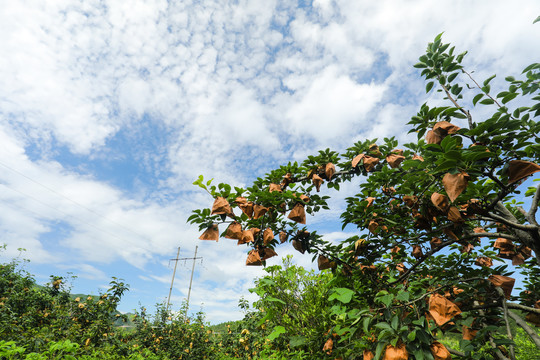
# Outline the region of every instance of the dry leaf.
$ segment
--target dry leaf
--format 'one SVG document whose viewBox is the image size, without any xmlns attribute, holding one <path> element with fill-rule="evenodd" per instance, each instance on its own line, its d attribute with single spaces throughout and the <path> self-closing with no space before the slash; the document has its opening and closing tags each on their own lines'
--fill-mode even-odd
<svg viewBox="0 0 540 360">
<path fill-rule="evenodd" d="M 491 258 L 482 256 L 483 257 L 479 257 L 475 260 L 475 264 L 479 266 L 484 266 L 489 267 L 493 266 L 493 263 Z"/>
<path fill-rule="evenodd" d="M 433 130 L 429 130 L 426 134 L 426 135 L 425 139 L 427 144 L 440 144 L 442 140 L 442 137 L 436 134 Z"/>
<path fill-rule="evenodd" d="M 451 320 L 454 316 L 459 315 L 461 311 L 458 306 L 446 298 L 439 294 L 434 294 L 429 297 L 429 313 L 433 318 L 437 325 L 441 326 Z"/>
<path fill-rule="evenodd" d="M 433 237 L 431 241 L 430 242 L 431 248 L 433 249 L 437 247 L 442 244 L 442 240 L 441 239 L 437 237 Z"/>
<path fill-rule="evenodd" d="M 461 193 L 466 189 L 468 182 L 468 174 L 464 173 L 452 174 L 446 173 L 442 180 L 443 185 L 446 191 L 451 202 L 454 202 Z"/>
<path fill-rule="evenodd" d="M 418 160 L 423 162 L 424 161 L 423 157 L 420 156 L 416 154 L 414 154 L 412 158 L 412 160 Z"/>
<path fill-rule="evenodd" d="M 280 184 L 282 189 L 285 189 L 289 184 L 293 182 L 292 174 L 291 173 L 287 173 L 283 178 Z"/>
<path fill-rule="evenodd" d="M 363 355 L 363 360 L 373 360 L 374 356 L 373 352 L 372 352 L 368 350 L 364 350 Z"/>
<path fill-rule="evenodd" d="M 498 275 L 492 275 L 488 277 L 488 279 L 493 285 L 497 287 L 501 287 L 505 295 L 506 299 L 509 299 L 515 282 L 514 278 Z"/>
<path fill-rule="evenodd" d="M 364 154 L 360 154 L 356 156 L 355 156 L 352 161 L 351 164 L 353 168 L 357 166 L 358 164 L 365 156 Z"/>
<path fill-rule="evenodd" d="M 247 217 L 251 219 L 253 215 L 253 207 L 254 207 L 252 202 L 249 202 L 245 201 L 247 202 L 238 205 L 242 211 Z"/>
<path fill-rule="evenodd" d="M 395 347 L 391 345 L 387 345 L 386 347 L 385 354 L 383 360 L 408 360 L 409 358 L 408 353 L 406 349 L 405 344 L 401 343 L 396 347 Z"/>
<path fill-rule="evenodd" d="M 332 176 L 336 173 L 335 166 L 333 163 L 327 163 L 325 167 L 325 174 L 327 179 L 330 180 L 331 180 Z"/>
<path fill-rule="evenodd" d="M 219 233 L 218 226 L 217 224 L 213 224 L 198 238 L 201 240 L 209 240 L 216 241 L 216 243 L 219 239 Z"/>
<path fill-rule="evenodd" d="M 445 213 L 448 211 L 449 205 L 448 198 L 444 195 L 443 195 L 436 192 L 431 195 L 431 201 L 436 208 Z"/>
<path fill-rule="evenodd" d="M 461 216 L 460 212 L 458 208 L 454 206 L 451 206 L 448 211 L 448 212 L 447 216 L 449 220 L 455 223 L 460 223 L 464 222 L 464 220 Z"/>
<path fill-rule="evenodd" d="M 268 208 L 261 205 L 256 204 L 254 205 L 253 206 L 253 219 L 257 219 L 261 217 L 269 210 Z"/>
<path fill-rule="evenodd" d="M 326 352 L 327 355 L 330 355 L 332 353 L 333 345 L 333 341 L 331 338 L 327 340 L 323 347 L 323 351 Z"/>
<path fill-rule="evenodd" d="M 260 257 L 262 261 L 264 261 L 272 257 L 277 256 L 277 253 L 271 248 L 260 248 L 258 251 Z"/>
<path fill-rule="evenodd" d="M 280 243 L 283 243 L 287 241 L 288 236 L 286 232 L 282 231 L 280 231 L 279 235 Z"/>
<path fill-rule="evenodd" d="M 315 187 L 316 187 L 316 191 L 319 192 L 320 190 L 321 185 L 325 182 L 324 181 L 319 175 L 315 174 L 314 174 L 312 178 L 312 181 Z"/>
<path fill-rule="evenodd" d="M 540 166 L 532 162 L 525 161 L 519 160 L 513 160 L 509 162 L 508 174 L 509 178 L 509 183 L 511 184 L 529 176 L 539 171 L 540 171 Z"/>
<path fill-rule="evenodd" d="M 434 133 L 443 138 L 447 135 L 455 134 L 460 128 L 446 121 L 441 121 L 437 123 L 436 123 L 433 128 Z"/>
<path fill-rule="evenodd" d="M 537 326 L 538 327 L 540 327 L 540 315 L 536 313 L 529 313 L 525 318 L 525 320 Z M 540 300 L 536 301 L 536 302 L 534 306 L 536 309 L 540 309 Z"/>
<path fill-rule="evenodd" d="M 379 163 L 379 158 L 377 158 L 369 156 L 365 155 L 367 156 L 364 156 L 364 167 L 367 172 L 369 172 L 374 168 L 377 163 Z"/>
<path fill-rule="evenodd" d="M 365 239 L 359 239 L 355 242 L 354 246 L 355 248 L 354 252 L 357 257 L 365 248 L 367 243 Z"/>
<path fill-rule="evenodd" d="M 289 214 L 288 218 L 298 223 L 302 224 L 306 224 L 306 213 L 305 215 L 304 205 L 300 203 L 297 203 L 294 207 Z"/>
<path fill-rule="evenodd" d="M 268 228 L 264 230 L 263 235 L 263 242 L 266 247 L 274 238 L 274 235 L 272 229 Z"/>
<path fill-rule="evenodd" d="M 247 243 L 254 242 L 254 232 L 250 229 L 246 230 L 245 229 L 242 233 L 242 238 L 238 241 L 237 245 L 245 244 Z"/>
<path fill-rule="evenodd" d="M 241 240 L 243 235 L 241 224 L 235 221 L 234 220 L 228 227 L 226 231 L 225 238 L 232 239 Z"/>
<path fill-rule="evenodd" d="M 518 253 L 512 257 L 512 265 L 516 266 L 517 265 L 521 265 L 525 263 L 525 259 L 523 255 L 524 254 Z"/>
<path fill-rule="evenodd" d="M 412 256 L 416 258 L 416 259 L 420 259 L 424 257 L 424 255 L 421 246 L 417 245 L 413 245 L 413 247 Z"/>
<path fill-rule="evenodd" d="M 412 207 L 418 204 L 418 200 L 417 196 L 406 195 L 405 197 L 404 195 L 402 199 L 408 207 Z"/>
<path fill-rule="evenodd" d="M 382 157 L 382 153 L 381 153 L 378 145 L 374 143 L 369 146 L 369 152 L 371 155 L 379 158 Z"/>
<path fill-rule="evenodd" d="M 459 241 L 459 239 L 455 233 L 452 230 L 448 229 L 444 229 L 443 232 L 451 239 L 457 241 Z"/>
<path fill-rule="evenodd" d="M 484 233 L 486 232 L 485 229 L 484 229 L 480 227 L 475 227 L 473 230 L 474 233 Z"/>
<path fill-rule="evenodd" d="M 323 270 L 333 268 L 336 266 L 335 262 L 330 261 L 327 257 L 321 254 L 318 258 L 318 268 L 319 270 Z"/>
<path fill-rule="evenodd" d="M 370 220 L 369 224 L 368 225 L 368 229 L 371 233 L 376 234 L 377 232 L 378 227 L 379 229 L 379 224 L 374 220 Z"/>
<path fill-rule="evenodd" d="M 306 203 L 308 203 L 310 200 L 311 199 L 307 196 L 303 194 L 301 196 L 300 194 L 300 199 Z"/>
<path fill-rule="evenodd" d="M 397 269 L 401 276 L 402 275 L 407 271 L 407 269 L 403 263 L 398 263 L 396 266 L 396 271 Z"/>
<path fill-rule="evenodd" d="M 212 208 L 211 215 L 216 215 L 223 214 L 228 215 L 232 213 L 232 211 L 228 201 L 223 197 L 217 197 L 214 202 Z"/>
<path fill-rule="evenodd" d="M 304 247 L 301 241 L 296 239 L 293 239 L 292 244 L 294 248 L 295 249 L 304 255 L 305 251 Z"/>
<path fill-rule="evenodd" d="M 434 341 L 430 347 L 431 353 L 433 354 L 434 360 L 451 360 L 452 358 L 450 353 L 446 347 L 438 341 Z"/>
<path fill-rule="evenodd" d="M 405 161 L 405 157 L 401 155 L 396 154 L 392 153 L 394 154 L 391 154 L 386 157 L 386 161 L 387 161 L 391 168 L 397 168 L 404 159 Z"/>
<path fill-rule="evenodd" d="M 367 203 L 366 208 L 370 207 L 373 203 L 375 199 L 374 197 L 370 197 L 366 198 Z"/>
<path fill-rule="evenodd" d="M 282 190 L 280 185 L 278 184 L 271 183 L 269 186 L 269 192 L 275 192 L 273 191 L 281 192 Z"/>
<path fill-rule="evenodd" d="M 470 341 L 474 339 L 476 335 L 478 330 L 474 330 L 466 326 L 463 326 L 462 329 L 462 336 L 464 340 L 468 340 Z"/>
<path fill-rule="evenodd" d="M 514 244 L 513 244 L 512 240 L 504 238 L 497 238 L 494 244 L 494 248 L 499 249 L 499 257 L 507 259 L 512 259 L 516 253 Z"/>
<path fill-rule="evenodd" d="M 471 243 L 467 243 L 461 247 L 461 252 L 464 253 L 470 253 L 474 248 L 474 247 Z"/>
<path fill-rule="evenodd" d="M 258 252 L 259 251 L 253 250 L 251 250 L 248 255 L 248 257 L 246 261 L 246 265 L 249 266 L 260 266 L 262 265 L 262 261 Z"/>
</svg>

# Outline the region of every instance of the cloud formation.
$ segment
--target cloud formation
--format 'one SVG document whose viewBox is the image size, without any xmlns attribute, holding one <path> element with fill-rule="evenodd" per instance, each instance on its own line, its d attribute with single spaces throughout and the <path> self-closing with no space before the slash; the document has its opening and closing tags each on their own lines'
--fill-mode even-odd
<svg viewBox="0 0 540 360">
<path fill-rule="evenodd" d="M 471 51 L 465 62 L 481 78 L 492 74 L 515 75 L 540 56 L 539 38 L 540 26 L 531 23 L 540 12 L 540 5 L 532 0 L 515 4 L 504 1 L 441 1 L 435 6 L 427 0 L 362 2 L 347 0 L 317 0 L 299 5 L 284 1 L 186 1 L 144 0 L 112 1 L 25 0 L 0 4 L 0 94 L 0 235 L 9 248 L 3 257 L 17 256 L 17 247 L 25 247 L 39 277 L 81 264 L 81 288 L 103 283 L 104 276 L 123 276 L 132 283 L 133 294 L 149 305 L 166 296 L 166 283 L 156 280 L 169 278 L 171 270 L 164 264 L 179 244 L 188 255 L 198 243 L 207 265 L 199 275 L 200 291 L 193 294 L 194 302 L 204 302 L 211 321 L 225 321 L 255 277 L 263 274 L 260 269 L 243 268 L 246 250 L 230 243 L 199 243 L 197 229 L 184 223 L 193 208 L 208 207 L 212 200 L 190 184 L 199 175 L 243 186 L 280 163 L 299 159 L 322 148 L 342 149 L 360 139 L 391 136 L 404 140 L 403 126 L 426 99 L 418 72 L 412 66 L 429 41 L 440 32 L 461 51 Z M 309 219 L 339 240 L 336 211 L 331 214 L 332 224 Z M 354 183 L 339 195 L 356 194 Z M 185 296 L 185 284 L 176 288 Z M 212 301 L 205 299 L 213 294 L 221 294 Z M 137 300 L 131 299 L 127 308 L 133 308 Z"/>
</svg>

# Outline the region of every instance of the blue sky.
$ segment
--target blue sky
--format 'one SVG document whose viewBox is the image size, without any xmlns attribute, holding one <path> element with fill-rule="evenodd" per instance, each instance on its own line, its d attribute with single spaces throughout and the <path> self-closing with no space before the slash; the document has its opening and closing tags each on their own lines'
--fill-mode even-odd
<svg viewBox="0 0 540 360">
<path fill-rule="evenodd" d="M 77 274 L 72 291 L 94 293 L 104 290 L 113 275 L 124 279 L 131 287 L 120 307 L 124 311 L 161 302 L 167 298 L 177 246 L 181 246 L 181 257 L 191 257 L 197 244 L 203 264 L 197 263 L 191 298 L 192 310 L 203 308 L 212 323 L 241 318 L 237 303 L 241 296 L 254 300 L 249 291 L 255 277 L 265 274 L 260 268 L 244 267 L 247 250 L 223 239 L 218 243 L 199 242 L 197 228 L 185 224 L 192 209 L 211 206 L 212 199 L 191 184 L 199 175 L 242 186 L 276 166 L 328 147 L 339 150 L 360 139 L 391 136 L 408 141 L 404 125 L 422 103 L 429 101 L 418 71 L 412 67 L 429 41 L 444 30 L 443 41 L 452 42 L 460 51 L 469 50 L 465 65 L 481 80 L 497 72 L 492 88 L 503 85 L 504 75 L 518 75 L 523 67 L 540 59 L 540 24 L 531 24 L 540 13 L 540 4 L 534 0 L 513 3 L 506 1 L 394 1 L 320 0 L 296 2 L 280 1 L 199 1 L 131 0 L 37 1 L 0 1 L 0 242 L 9 245 L 1 259 L 16 257 L 20 247 L 27 249 L 22 256 L 31 260 L 27 267 L 42 284 L 52 275 Z M 336 241 L 346 238 L 337 222 L 343 198 L 356 192 L 357 184 L 347 184 L 333 202 L 334 209 L 323 217 L 307 219 L 310 227 Z M 187 295 L 191 264 L 179 263 L 173 294 L 173 310 Z M 310 257 L 295 255 L 296 262 L 310 268 Z M 278 250 L 280 257 L 294 252 L 289 245 Z"/>
</svg>

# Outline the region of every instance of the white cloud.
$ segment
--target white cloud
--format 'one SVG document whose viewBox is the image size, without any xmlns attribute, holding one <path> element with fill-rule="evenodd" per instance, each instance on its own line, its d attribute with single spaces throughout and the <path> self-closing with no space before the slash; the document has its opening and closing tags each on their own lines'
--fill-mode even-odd
<svg viewBox="0 0 540 360">
<path fill-rule="evenodd" d="M 365 126 L 366 116 L 369 112 L 380 100 L 384 92 L 384 86 L 373 84 L 357 84 L 345 75 L 339 73 L 338 69 L 333 66 L 324 70 L 320 75 L 315 78 L 298 102 L 293 105 L 287 113 L 287 119 L 291 121 L 290 128 L 296 136 L 311 136 L 320 142 L 342 136 L 348 133 L 359 131 Z"/>
</svg>

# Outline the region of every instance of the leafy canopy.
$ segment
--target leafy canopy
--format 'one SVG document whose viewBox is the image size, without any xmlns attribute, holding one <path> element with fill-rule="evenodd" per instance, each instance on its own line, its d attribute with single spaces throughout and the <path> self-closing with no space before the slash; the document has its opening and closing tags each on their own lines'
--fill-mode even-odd
<svg viewBox="0 0 540 360">
<path fill-rule="evenodd" d="M 515 352 L 509 318 L 522 327 L 539 348 L 540 339 L 530 326 L 540 325 L 540 227 L 536 219 L 540 187 L 524 188 L 523 181 L 540 170 L 540 123 L 540 63 L 527 66 L 519 78 L 505 77 L 507 89 L 493 94 L 490 85 L 495 75 L 479 83 L 462 64 L 466 52 L 458 53 L 438 35 L 415 64 L 426 81 L 426 93 L 437 90 L 446 102 L 445 106 L 422 105 L 408 123 L 411 133 L 417 133 L 417 141 L 400 146 L 394 138 L 373 139 L 357 142 L 341 153 L 327 149 L 302 161 L 284 165 L 255 180 L 251 186 L 244 188 L 204 181 L 202 175 L 195 183 L 214 197 L 213 207 L 194 211 L 188 221 L 199 225 L 202 240 L 218 240 L 220 236 L 234 240 L 250 249 L 246 265 L 264 265 L 281 243 L 290 242 L 298 252 L 312 254 L 321 269 L 331 268 L 335 275 L 334 290 L 327 300 L 338 304 L 333 309 L 332 331 L 339 334 L 339 340 L 324 344 L 324 353 L 351 359 L 363 352 L 365 358 L 406 359 L 409 354 L 419 359 L 449 359 L 451 352 L 465 357 L 511 359 Z M 328 197 L 317 194 L 322 186 L 338 191 L 345 181 L 358 183 L 358 194 L 346 199 L 346 208 L 341 215 L 342 225 L 357 227 L 358 234 L 338 244 L 331 244 L 308 225 L 306 214 L 314 215 L 328 206 Z M 461 333 L 459 349 L 448 349 L 437 340 L 447 333 Z M 509 261 L 523 279 L 524 289 L 517 294 Z M 527 197 L 531 205 L 525 210 L 520 200 Z"/>
</svg>

